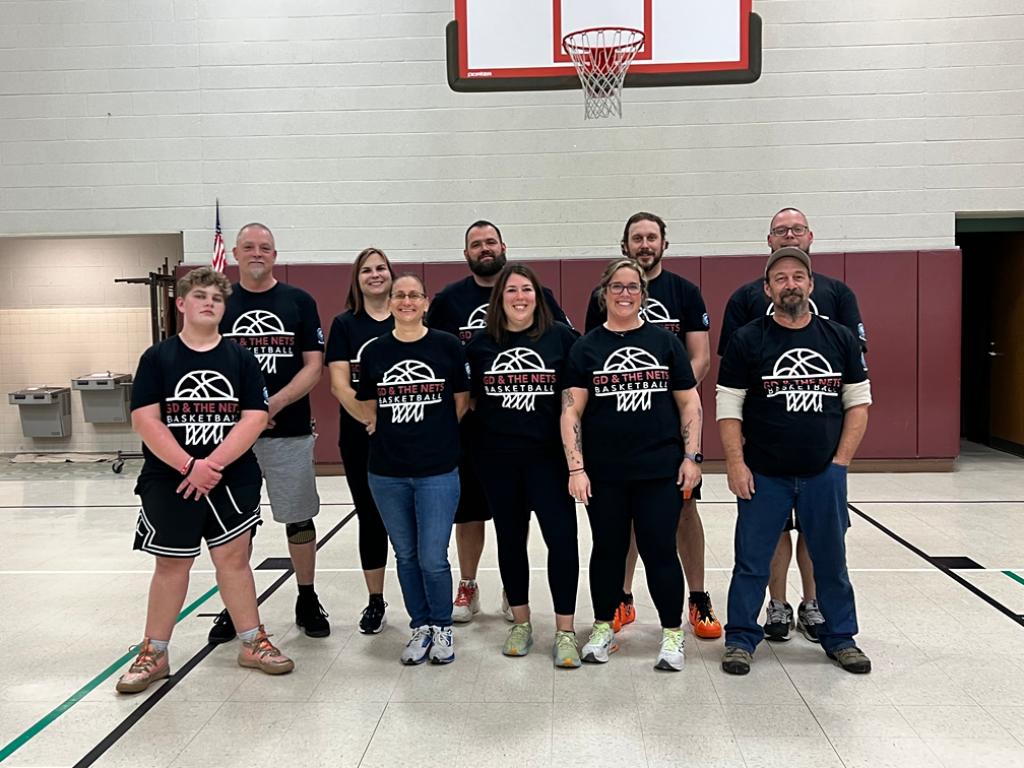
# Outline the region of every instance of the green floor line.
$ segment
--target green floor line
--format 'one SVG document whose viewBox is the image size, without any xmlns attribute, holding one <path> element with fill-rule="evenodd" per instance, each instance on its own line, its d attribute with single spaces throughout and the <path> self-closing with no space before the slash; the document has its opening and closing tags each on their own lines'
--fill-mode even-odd
<svg viewBox="0 0 1024 768">
<path fill-rule="evenodd" d="M 19 749 L 115 673 L 136 655 L 136 651 L 129 651 L 108 667 L 24 732 L 5 746 L 0 751 L 0 762 L 4 761 L 12 754 Z M 202 604 L 218 592 L 218 586 L 213 586 L 205 593 L 183 609 L 176 619 L 177 624 L 193 612 Z"/>
<path fill-rule="evenodd" d="M 1012 571 L 1004 570 L 1002 573 L 1021 584 L 1024 585 L 1024 578 Z"/>
</svg>

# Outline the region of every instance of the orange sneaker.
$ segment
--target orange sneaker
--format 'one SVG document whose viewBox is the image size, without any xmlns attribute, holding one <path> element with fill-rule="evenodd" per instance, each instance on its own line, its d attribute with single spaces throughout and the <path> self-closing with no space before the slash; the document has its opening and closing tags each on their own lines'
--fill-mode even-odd
<svg viewBox="0 0 1024 768">
<path fill-rule="evenodd" d="M 716 639 L 722 636 L 722 627 L 714 612 L 708 592 L 692 593 L 697 595 L 697 599 L 690 598 L 689 603 L 689 621 L 696 637 L 703 639 Z"/>
<path fill-rule="evenodd" d="M 150 638 L 144 638 L 138 647 L 138 656 L 127 672 L 120 677 L 116 685 L 116 692 L 121 693 L 136 693 L 144 691 L 152 683 L 170 676 L 167 650 L 157 651 L 150 643 Z"/>
<path fill-rule="evenodd" d="M 294 663 L 272 644 L 263 626 L 259 625 L 256 637 L 250 642 L 242 642 L 237 659 L 238 664 L 243 667 L 258 669 L 270 675 L 286 674 L 292 671 L 294 667 Z"/>
<path fill-rule="evenodd" d="M 621 602 L 615 612 L 612 624 L 612 628 L 615 633 L 620 632 L 623 627 L 636 621 L 637 616 L 634 603 Z"/>
</svg>

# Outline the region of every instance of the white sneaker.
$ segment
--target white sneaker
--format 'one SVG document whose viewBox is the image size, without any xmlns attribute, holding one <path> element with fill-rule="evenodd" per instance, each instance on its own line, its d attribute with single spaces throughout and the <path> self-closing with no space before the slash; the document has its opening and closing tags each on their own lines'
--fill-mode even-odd
<svg viewBox="0 0 1024 768">
<path fill-rule="evenodd" d="M 432 664 L 447 664 L 452 662 L 455 658 L 453 635 L 451 626 L 443 627 L 437 626 L 433 626 L 429 628 L 432 634 L 432 645 L 429 652 L 430 660 Z"/>
<path fill-rule="evenodd" d="M 505 590 L 503 588 L 502 592 L 501 607 L 501 611 L 506 621 L 511 623 L 515 623 L 514 616 L 509 603 Z"/>
<path fill-rule="evenodd" d="M 471 621 L 474 615 L 480 611 L 479 589 L 476 580 L 464 580 L 459 581 L 457 595 L 454 601 L 452 617 L 455 623 L 467 623 Z"/>
<path fill-rule="evenodd" d="M 420 664 L 426 661 L 432 646 L 432 634 L 431 627 L 427 625 L 423 625 L 414 629 L 410 639 L 402 653 L 400 658 L 402 663 L 408 665 L 415 665 Z"/>
<path fill-rule="evenodd" d="M 663 634 L 660 651 L 654 669 L 670 671 L 682 671 L 685 660 L 684 654 L 685 642 L 685 631 L 681 628 L 677 630 L 663 629 Z"/>
<path fill-rule="evenodd" d="M 608 663 L 609 655 L 614 638 L 614 633 L 609 622 L 594 622 L 589 639 L 580 652 L 582 661 L 590 663 Z"/>
</svg>

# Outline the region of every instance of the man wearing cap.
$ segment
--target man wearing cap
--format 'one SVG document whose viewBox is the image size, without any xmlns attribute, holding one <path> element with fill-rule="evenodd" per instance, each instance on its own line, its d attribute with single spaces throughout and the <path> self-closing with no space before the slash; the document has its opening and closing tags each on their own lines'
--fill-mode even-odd
<svg viewBox="0 0 1024 768">
<path fill-rule="evenodd" d="M 766 621 L 764 625 L 765 637 L 771 641 L 788 641 L 794 627 L 811 642 L 817 642 L 817 632 L 823 622 L 817 598 L 813 569 L 804 538 L 800 533 L 800 522 L 792 514 L 781 536 L 772 563 Z M 854 292 L 842 281 L 817 272 L 814 276 L 814 291 L 809 300 L 811 312 L 844 325 L 859 338 L 862 352 L 867 352 L 866 334 Z M 717 351 L 720 357 L 724 355 L 733 333 L 749 322 L 773 312 L 774 308 L 765 293 L 763 275 L 741 286 L 732 294 L 725 309 Z M 786 246 L 796 247 L 809 254 L 815 236 L 804 213 L 795 208 L 787 207 L 777 212 L 771 220 L 767 237 L 770 253 Z M 794 549 L 790 534 L 791 530 L 797 530 L 796 559 L 801 578 L 802 594 L 796 614 L 787 599 L 787 580 Z"/>
<path fill-rule="evenodd" d="M 809 254 L 797 248 L 784 247 L 772 253 L 765 268 L 764 290 L 775 311 L 744 326 L 733 335 L 721 363 L 717 389 L 717 418 L 724 448 L 729 489 L 737 496 L 738 513 L 734 543 L 734 566 L 729 591 L 723 671 L 740 676 L 749 672 L 753 651 L 765 635 L 757 619 L 768 580 L 773 553 L 791 510 L 796 510 L 814 567 L 823 622 L 817 636 L 827 656 L 851 673 L 868 673 L 872 663 L 853 641 L 858 630 L 853 589 L 847 573 L 845 543 L 847 524 L 847 471 L 866 430 L 871 393 L 858 341 L 848 328 L 811 312 L 809 303 L 814 284 Z"/>
</svg>

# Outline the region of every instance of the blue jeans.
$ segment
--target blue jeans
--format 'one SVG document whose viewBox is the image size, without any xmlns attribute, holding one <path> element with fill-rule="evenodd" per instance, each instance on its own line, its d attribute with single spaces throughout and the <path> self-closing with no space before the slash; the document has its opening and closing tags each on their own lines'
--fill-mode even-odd
<svg viewBox="0 0 1024 768">
<path fill-rule="evenodd" d="M 734 567 L 728 595 L 728 619 L 725 644 L 752 652 L 765 635 L 758 619 L 769 580 L 771 561 L 791 510 L 795 509 L 813 564 L 819 605 L 826 624 L 817 632 L 822 646 L 828 653 L 854 645 L 853 637 L 858 632 L 854 594 L 846 566 L 845 536 L 849 522 L 847 503 L 847 469 L 831 463 L 821 474 L 809 477 L 774 477 L 753 473 L 755 492 L 750 501 L 737 499 L 738 513 L 734 544 Z"/>
<path fill-rule="evenodd" d="M 425 625 L 450 626 L 452 622 L 452 575 L 447 555 L 450 537 L 460 493 L 459 471 L 453 470 L 445 474 L 423 477 L 391 477 L 368 473 L 369 485 L 395 552 L 398 576 L 406 609 L 411 618 L 410 627 L 414 628 Z"/>
</svg>

